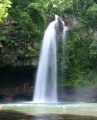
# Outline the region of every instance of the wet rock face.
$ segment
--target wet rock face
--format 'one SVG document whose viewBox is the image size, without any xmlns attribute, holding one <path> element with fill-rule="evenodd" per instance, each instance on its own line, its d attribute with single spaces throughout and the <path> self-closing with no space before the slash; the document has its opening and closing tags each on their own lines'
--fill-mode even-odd
<svg viewBox="0 0 97 120">
<path fill-rule="evenodd" d="M 58 27 L 57 25 L 58 29 L 57 27 L 59 33 L 62 33 L 64 28 L 64 24 L 61 18 L 58 18 Z"/>
<path fill-rule="evenodd" d="M 13 97 L 8 96 L 4 96 L 3 98 L 3 102 L 12 102 L 13 101 Z"/>
<path fill-rule="evenodd" d="M 0 88 L 0 102 L 9 102 L 24 101 L 32 101 L 33 91 L 33 87 L 28 83 L 24 83 L 26 84 L 22 84 L 17 86 L 10 87 Z"/>
<path fill-rule="evenodd" d="M 27 101 L 32 101 L 32 94 L 22 93 L 17 94 L 12 96 L 8 95 L 10 96 L 6 95 L 2 95 L 1 93 L 0 98 L 0 102 L 3 103 L 1 102 L 5 103 L 14 102 Z"/>
<path fill-rule="evenodd" d="M 31 67 L 31 66 L 15 67 L 9 66 L 7 66 L 0 69 L 0 102 L 7 102 L 20 101 L 18 100 L 23 101 L 27 101 L 32 100 L 32 96 L 34 87 L 33 87 L 34 85 L 36 72 L 36 68 Z"/>
<path fill-rule="evenodd" d="M 76 16 L 69 16 L 65 15 L 63 16 L 62 17 L 63 22 L 64 20 L 65 25 L 69 27 L 69 28 L 73 28 L 77 27 L 79 23 L 78 22 L 76 18 L 74 17 Z"/>
<path fill-rule="evenodd" d="M 0 94 L 0 102 L 12 102 L 13 101 L 13 97 L 12 96 L 8 96 L 6 95 Z"/>
<path fill-rule="evenodd" d="M 64 24 L 65 24 L 61 17 L 60 17 L 56 15 L 55 16 L 55 21 L 53 22 L 56 22 L 54 28 L 56 32 L 57 36 L 57 38 L 58 40 L 61 36 L 63 32 L 64 28 Z"/>
<path fill-rule="evenodd" d="M 13 85 L 12 86 L 16 85 L 15 86 L 22 84 L 27 83 L 27 82 L 33 85 L 34 83 L 36 72 L 36 68 L 31 66 L 25 66 L 17 67 L 19 66 L 16 67 L 10 66 L 6 66 L 2 68 L 0 68 L 0 87 L 4 86 L 4 87 Z"/>
<path fill-rule="evenodd" d="M 18 94 L 14 96 L 13 97 L 13 101 L 32 101 L 32 95 L 23 94 L 22 92 L 22 94 Z"/>
</svg>

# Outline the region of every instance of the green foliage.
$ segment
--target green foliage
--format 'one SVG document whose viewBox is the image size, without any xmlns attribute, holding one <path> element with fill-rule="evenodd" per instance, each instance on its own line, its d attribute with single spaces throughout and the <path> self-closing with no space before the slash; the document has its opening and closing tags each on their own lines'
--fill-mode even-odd
<svg viewBox="0 0 97 120">
<path fill-rule="evenodd" d="M 97 84 L 97 76 L 96 72 L 97 72 L 96 70 L 92 70 L 88 69 L 87 70 L 79 74 L 78 75 L 78 79 L 74 81 L 73 85 L 77 87 L 85 87 L 96 88 Z"/>
<path fill-rule="evenodd" d="M 53 0 L 52 4 L 53 3 L 54 10 L 55 8 L 54 12 L 57 12 L 57 15 L 59 13 L 60 14 L 64 14 L 64 12 L 67 13 L 73 10 L 73 0 L 67 0 L 69 1 L 65 0 Z"/>
<path fill-rule="evenodd" d="M 72 28 L 69 24 L 70 28 L 69 33 L 66 41 L 67 47 L 65 50 L 66 55 L 64 59 L 66 60 L 67 67 L 64 71 L 63 73 L 65 74 L 65 79 L 62 83 L 62 85 L 67 86 L 89 86 L 95 84 L 96 87 L 97 83 L 96 81 L 97 77 L 97 74 L 96 76 L 97 68 L 97 41 L 96 36 L 95 38 L 93 34 L 97 32 L 97 5 L 94 1 L 94 0 L 61 0 L 37 0 L 24 0 L 12 0 L 10 3 L 10 0 L 1 0 L 0 3 L 0 23 L 1 21 L 0 28 L 0 45 L 2 45 L 2 47 L 0 47 L 0 62 L 5 65 L 8 64 L 15 65 L 32 65 L 34 59 L 36 63 L 37 62 L 39 55 L 40 44 L 43 36 L 43 33 L 48 23 L 54 19 L 54 14 L 57 14 L 64 17 L 64 16 L 68 15 L 68 19 L 73 23 L 78 22 Z M 60 64 L 62 63 L 62 44 L 57 44 L 60 45 L 58 49 L 58 64 L 60 71 L 58 72 L 61 72 L 61 68 Z M 62 79 L 61 73 L 58 79 Z M 75 20 L 71 19 L 75 17 Z M 5 21 L 2 20 L 5 19 Z M 60 80 L 59 83 L 60 85 Z"/>
<path fill-rule="evenodd" d="M 90 47 L 90 55 L 92 58 L 96 58 L 97 56 L 97 39 L 95 38 L 92 43 Z"/>
<path fill-rule="evenodd" d="M 5 65 L 8 64 L 22 65 L 22 62 L 25 65 L 31 64 L 33 58 L 38 58 L 38 48 L 33 48 L 34 44 L 34 42 L 39 41 L 39 40 L 41 36 L 41 32 L 43 28 L 36 22 L 37 18 L 33 18 L 30 16 L 28 6 L 30 2 L 32 2 L 32 0 L 30 1 L 26 1 L 14 0 L 12 2 L 12 5 L 9 11 L 9 14 L 7 18 L 4 22 L 5 23 L 0 24 L 0 34 L 1 32 L 0 39 L 0 43 L 1 43 L 3 47 L 1 49 L 1 55 L 3 59 L 0 59 Z M 7 61 L 5 60 L 6 58 L 2 56 L 7 56 L 7 57 Z M 21 60 L 24 59 L 24 62 Z M 10 55 L 9 53 L 8 51 L 10 51 Z M 35 14 L 34 11 L 33 14 Z M 37 50 L 37 55 L 36 53 Z M 35 56 L 34 54 L 35 52 Z M 38 22 L 39 24 L 39 21 Z M 5 51 L 7 52 L 4 52 Z"/>
<path fill-rule="evenodd" d="M 86 13 L 87 19 L 87 21 L 90 27 L 94 29 L 97 29 L 97 23 L 96 25 L 97 19 L 97 4 L 94 4 L 94 5 L 88 8 Z"/>
<path fill-rule="evenodd" d="M 49 1 L 45 0 L 45 2 L 42 0 L 38 2 L 37 1 L 30 3 L 29 6 L 27 7 L 35 9 L 41 12 L 44 12 L 44 11 L 46 12 L 48 8 L 50 2 Z M 46 10 L 46 11 L 45 11 Z"/>
<path fill-rule="evenodd" d="M 0 22 L 2 22 L 2 20 L 8 16 L 8 10 L 11 6 L 11 1 L 9 0 L 0 0 Z"/>
<path fill-rule="evenodd" d="M 86 73 L 87 69 L 90 69 L 91 65 L 90 58 L 90 47 L 93 40 L 92 35 L 91 37 L 91 33 L 87 28 L 81 27 L 76 27 L 76 28 L 71 30 L 69 33 L 67 41 L 68 51 L 68 68 L 65 75 L 66 75 L 66 83 L 64 83 L 65 87 L 67 84 L 68 86 L 73 85 L 78 86 L 79 83 L 79 86 L 82 86 L 89 82 L 88 79 L 85 78 L 84 73 Z"/>
<path fill-rule="evenodd" d="M 74 0 L 73 5 L 73 13 L 76 17 L 81 24 L 82 22 L 82 24 L 87 26 L 88 28 L 87 14 L 86 16 L 87 10 L 87 9 L 93 5 L 94 3 L 94 1 L 92 0 Z"/>
</svg>

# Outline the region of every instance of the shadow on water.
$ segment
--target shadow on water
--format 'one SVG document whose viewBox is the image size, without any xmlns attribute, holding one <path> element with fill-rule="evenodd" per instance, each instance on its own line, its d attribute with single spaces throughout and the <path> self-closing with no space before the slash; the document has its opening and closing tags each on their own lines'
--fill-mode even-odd
<svg viewBox="0 0 97 120">
<path fill-rule="evenodd" d="M 97 117 L 89 116 L 85 116 L 71 115 L 65 115 L 51 114 L 47 114 L 43 115 L 45 114 L 39 115 L 28 115 L 24 113 L 16 112 L 18 111 L 8 110 L 2 110 L 4 111 L 0 111 L 0 120 L 97 120 Z"/>
</svg>

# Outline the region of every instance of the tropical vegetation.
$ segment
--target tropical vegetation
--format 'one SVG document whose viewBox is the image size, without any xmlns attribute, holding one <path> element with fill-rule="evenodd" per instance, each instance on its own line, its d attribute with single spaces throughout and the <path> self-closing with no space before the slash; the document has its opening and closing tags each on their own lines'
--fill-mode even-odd
<svg viewBox="0 0 97 120">
<path fill-rule="evenodd" d="M 69 27 L 69 32 L 66 41 L 66 56 L 64 56 L 66 60 L 66 67 L 64 70 L 64 75 L 65 77 L 63 83 L 64 86 L 91 86 L 96 87 L 97 85 L 97 1 L 95 0 L 42 0 L 0 0 L 0 69 L 5 66 L 7 65 L 16 66 L 26 66 L 28 65 L 33 66 L 37 66 L 37 62 L 39 57 L 39 52 L 42 39 L 44 31 L 49 22 L 53 20 L 54 18 L 54 14 L 57 14 L 63 18 L 63 19 Z M 57 63 L 61 64 L 61 58 L 62 54 L 63 53 L 59 52 L 58 57 L 60 62 Z M 60 68 L 61 70 L 61 66 L 59 64 Z"/>
</svg>

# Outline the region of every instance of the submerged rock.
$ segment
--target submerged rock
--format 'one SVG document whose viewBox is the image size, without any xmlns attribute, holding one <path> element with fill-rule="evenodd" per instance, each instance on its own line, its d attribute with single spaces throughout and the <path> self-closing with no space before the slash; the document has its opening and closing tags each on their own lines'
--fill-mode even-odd
<svg viewBox="0 0 97 120">
<path fill-rule="evenodd" d="M 12 102 L 13 101 L 13 97 L 11 96 L 9 96 L 1 94 L 0 97 L 0 102 Z"/>
</svg>

